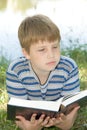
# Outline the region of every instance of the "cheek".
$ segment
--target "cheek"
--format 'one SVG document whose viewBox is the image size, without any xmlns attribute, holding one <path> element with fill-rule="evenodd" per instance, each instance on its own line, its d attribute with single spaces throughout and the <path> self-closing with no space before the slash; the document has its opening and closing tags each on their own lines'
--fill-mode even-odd
<svg viewBox="0 0 87 130">
<path fill-rule="evenodd" d="M 55 51 L 55 56 L 59 58 L 60 58 L 60 51 Z"/>
<path fill-rule="evenodd" d="M 35 54 L 33 55 L 31 55 L 30 58 L 31 61 L 34 62 L 42 61 L 43 60 L 43 56 Z"/>
<path fill-rule="evenodd" d="M 60 52 L 56 53 L 56 58 L 58 61 L 59 63 L 60 57 L 60 53 L 58 53 Z"/>
</svg>

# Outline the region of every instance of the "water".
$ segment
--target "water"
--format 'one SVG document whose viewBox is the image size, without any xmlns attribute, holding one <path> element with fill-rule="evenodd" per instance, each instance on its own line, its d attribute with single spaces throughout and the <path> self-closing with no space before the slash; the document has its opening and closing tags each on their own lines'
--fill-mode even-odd
<svg viewBox="0 0 87 130">
<path fill-rule="evenodd" d="M 10 59 L 14 59 L 22 55 L 21 48 L 19 43 L 18 36 L 17 31 L 18 33 L 18 27 L 20 23 L 21 19 L 22 21 L 22 16 L 18 15 L 18 14 L 16 15 L 12 13 L 8 12 L 3 12 L 2 14 L 1 12 L 0 18 L 1 16 L 0 29 L 0 55 L 2 55 L 6 56 L 6 58 Z M 3 15 L 4 13 L 4 17 Z"/>
<path fill-rule="evenodd" d="M 70 0 L 62 0 L 58 2 L 57 0 L 53 3 L 48 1 L 41 1 L 37 4 L 37 8 L 35 10 L 34 8 L 27 10 L 25 14 L 17 13 L 19 12 L 15 13 L 14 12 L 10 10 L 6 10 L 2 12 L 0 12 L 0 55 L 4 55 L 7 58 L 12 60 L 22 55 L 21 49 L 18 38 L 17 34 L 18 28 L 21 22 L 26 16 L 35 14 L 40 13 L 44 14 L 48 16 L 57 24 L 60 29 L 61 34 L 62 38 L 61 43 L 61 47 L 65 47 L 75 45 L 87 44 L 87 19 L 86 15 L 87 9 L 87 2 L 83 2 L 83 4 L 81 0 L 77 1 L 73 0 L 69 1 Z M 68 5 L 67 3 L 68 1 Z"/>
</svg>

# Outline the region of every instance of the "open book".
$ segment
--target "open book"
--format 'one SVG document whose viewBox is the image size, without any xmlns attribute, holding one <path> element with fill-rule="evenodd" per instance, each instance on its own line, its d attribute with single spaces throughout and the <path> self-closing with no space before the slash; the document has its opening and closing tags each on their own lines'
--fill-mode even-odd
<svg viewBox="0 0 87 130">
<path fill-rule="evenodd" d="M 25 117 L 25 119 L 30 120 L 31 116 L 33 113 L 37 113 L 37 118 L 36 116 L 37 120 L 40 116 L 40 115 L 44 113 L 46 116 L 55 117 L 58 113 L 62 112 L 64 113 L 67 109 L 67 107 L 75 103 L 77 103 L 82 107 L 87 105 L 87 90 L 83 90 L 85 91 L 78 92 L 74 94 L 68 95 L 59 99 L 60 100 L 54 101 L 48 101 L 38 100 L 40 101 L 34 100 L 27 100 L 15 98 L 10 98 L 10 99 L 7 105 L 7 119 L 10 120 L 14 120 L 16 119 L 16 115 L 20 115 Z"/>
</svg>

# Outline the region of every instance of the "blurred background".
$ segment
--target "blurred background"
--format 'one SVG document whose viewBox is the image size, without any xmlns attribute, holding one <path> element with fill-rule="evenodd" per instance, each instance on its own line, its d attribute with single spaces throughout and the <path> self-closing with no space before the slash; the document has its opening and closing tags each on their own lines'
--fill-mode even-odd
<svg viewBox="0 0 87 130">
<path fill-rule="evenodd" d="M 61 35 L 62 36 L 61 43 L 61 48 L 74 47 L 81 45 L 85 45 L 84 49 L 85 47 L 87 50 L 87 0 L 0 0 L 0 55 L 3 55 L 8 59 L 12 60 L 22 55 L 19 42 L 18 39 L 17 33 L 20 22 L 27 16 L 30 16 L 36 14 L 40 14 L 38 13 L 44 14 L 50 17 L 56 24 L 60 29 Z"/>
</svg>

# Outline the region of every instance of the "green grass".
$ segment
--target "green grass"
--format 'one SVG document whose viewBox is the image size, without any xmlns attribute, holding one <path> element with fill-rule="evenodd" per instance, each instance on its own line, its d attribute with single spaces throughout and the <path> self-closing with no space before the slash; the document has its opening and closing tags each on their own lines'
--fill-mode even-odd
<svg viewBox="0 0 87 130">
<path fill-rule="evenodd" d="M 7 67 L 9 62 L 7 62 L 7 61 L 4 57 L 4 61 L 3 58 L 1 58 L 0 65 L 0 130 L 19 130 L 16 126 L 14 122 L 10 121 L 7 120 L 7 107 L 8 97 L 6 89 L 6 82 L 5 84 L 6 73 L 5 75 Z M 81 90 L 87 89 L 87 51 L 81 50 L 81 48 L 77 48 L 73 49 L 69 48 L 69 49 L 63 51 L 62 53 L 65 55 L 72 57 L 77 63 L 79 68 L 79 72 L 80 80 Z M 83 108 L 80 108 L 78 115 L 78 116 L 72 129 L 70 130 L 87 130 L 87 107 Z M 58 130 L 58 128 L 52 127 L 53 128 L 48 128 L 48 130 Z M 46 128 L 45 130 L 47 130 Z"/>
</svg>

